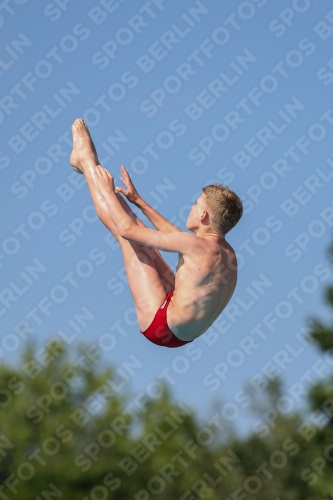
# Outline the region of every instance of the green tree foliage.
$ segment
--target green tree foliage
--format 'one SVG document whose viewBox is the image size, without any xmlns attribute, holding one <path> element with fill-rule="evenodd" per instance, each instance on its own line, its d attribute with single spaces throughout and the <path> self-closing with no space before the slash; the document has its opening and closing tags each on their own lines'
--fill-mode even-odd
<svg viewBox="0 0 333 500">
<path fill-rule="evenodd" d="M 312 455 L 309 470 L 307 476 L 307 481 L 313 494 L 313 498 L 325 498 L 329 499 L 333 498 L 333 376 L 331 372 L 309 392 L 309 403 L 314 415 L 316 416 L 316 426 L 312 427 L 311 442 Z M 329 325 L 325 325 L 321 322 L 316 320 L 312 322 L 312 328 L 311 335 L 320 350 L 321 358 L 325 364 L 333 365 L 333 319 Z M 333 287 L 329 286 L 326 291 L 326 298 L 329 308 L 333 308 Z"/>
<path fill-rule="evenodd" d="M 25 351 L 20 369 L 2 365 L 0 369 L 1 398 L 0 403 L 0 473 L 1 479 L 0 498 L 23 500 L 62 498 L 77 500 L 109 498 L 116 499 L 133 498 L 142 499 L 154 497 L 176 500 L 192 488 L 209 499 L 217 498 L 214 488 L 221 469 L 225 485 L 219 491 L 224 491 L 232 482 L 228 473 L 239 460 L 231 450 L 214 449 L 215 433 L 207 426 L 199 426 L 191 409 L 183 404 L 174 402 L 166 387 L 159 382 L 152 390 L 152 397 L 136 397 L 119 389 L 121 385 L 112 369 L 99 368 L 97 352 L 88 348 L 72 354 L 59 343 L 52 343 L 37 359 L 31 346 Z"/>
<path fill-rule="evenodd" d="M 193 500 L 201 499 L 212 500 L 333 500 L 333 375 L 329 374 L 308 393 L 308 411 L 303 413 L 278 411 L 283 407 L 283 389 L 279 380 L 272 381 L 260 396 L 248 390 L 254 416 L 260 424 L 247 438 L 239 439 L 232 428 L 223 430 L 217 420 L 199 423 L 191 408 L 174 400 L 169 389 L 158 382 L 152 384 L 149 398 L 146 394 L 135 395 L 124 389 L 115 369 L 101 367 L 95 347 L 83 347 L 74 353 L 58 342 L 50 342 L 47 348 L 36 353 L 32 347 L 26 348 L 19 368 L 2 365 L 0 369 L 0 499 L 33 500 L 60 498 L 78 500 L 134 499 Z M 312 323 L 311 335 L 325 358 L 333 365 L 333 326 L 325 326 L 317 321 Z M 327 291 L 328 304 L 333 307 L 333 287 Z"/>
</svg>

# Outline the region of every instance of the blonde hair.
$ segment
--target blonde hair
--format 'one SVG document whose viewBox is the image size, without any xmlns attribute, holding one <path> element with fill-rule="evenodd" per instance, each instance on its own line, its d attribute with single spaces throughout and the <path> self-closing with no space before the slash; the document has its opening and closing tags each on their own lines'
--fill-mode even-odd
<svg viewBox="0 0 333 500">
<path fill-rule="evenodd" d="M 221 184 L 216 183 L 204 187 L 203 191 L 206 196 L 207 207 L 211 210 L 212 222 L 212 226 L 220 233 L 225 234 L 231 230 L 239 221 L 243 213 L 243 207 L 241 199 L 231 190 Z"/>
</svg>

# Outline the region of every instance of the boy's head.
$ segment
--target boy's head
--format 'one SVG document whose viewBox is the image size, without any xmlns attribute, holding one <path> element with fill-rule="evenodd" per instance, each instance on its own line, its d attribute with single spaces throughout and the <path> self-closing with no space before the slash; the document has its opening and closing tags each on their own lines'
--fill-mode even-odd
<svg viewBox="0 0 333 500">
<path fill-rule="evenodd" d="M 219 233 L 224 235 L 230 231 L 239 221 L 243 213 L 243 207 L 241 199 L 230 189 L 220 184 L 211 184 L 203 188 L 203 192 L 205 195 L 205 201 L 211 216 L 212 227 Z"/>
</svg>

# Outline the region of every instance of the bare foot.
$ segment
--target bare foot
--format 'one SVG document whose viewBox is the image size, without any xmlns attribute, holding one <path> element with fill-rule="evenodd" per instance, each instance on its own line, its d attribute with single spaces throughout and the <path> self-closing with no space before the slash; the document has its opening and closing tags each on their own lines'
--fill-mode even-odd
<svg viewBox="0 0 333 500">
<path fill-rule="evenodd" d="M 80 118 L 75 120 L 72 126 L 73 142 L 73 147 L 72 152 L 70 158 L 70 163 L 75 171 L 81 174 L 84 174 L 86 168 L 90 165 L 94 166 L 99 165 L 99 161 L 95 147 L 90 135 L 88 128 L 83 119 Z"/>
</svg>

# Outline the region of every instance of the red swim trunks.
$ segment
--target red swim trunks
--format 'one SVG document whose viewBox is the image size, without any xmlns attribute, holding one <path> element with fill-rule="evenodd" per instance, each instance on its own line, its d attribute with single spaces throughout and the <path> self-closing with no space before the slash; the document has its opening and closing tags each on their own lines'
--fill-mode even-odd
<svg viewBox="0 0 333 500">
<path fill-rule="evenodd" d="M 180 347 L 193 341 L 184 341 L 177 338 L 169 328 L 167 322 L 167 310 L 173 293 L 169 293 L 166 295 L 166 299 L 162 305 L 158 310 L 151 324 L 144 332 L 140 332 L 149 340 L 153 343 L 157 345 L 171 348 Z"/>
</svg>

